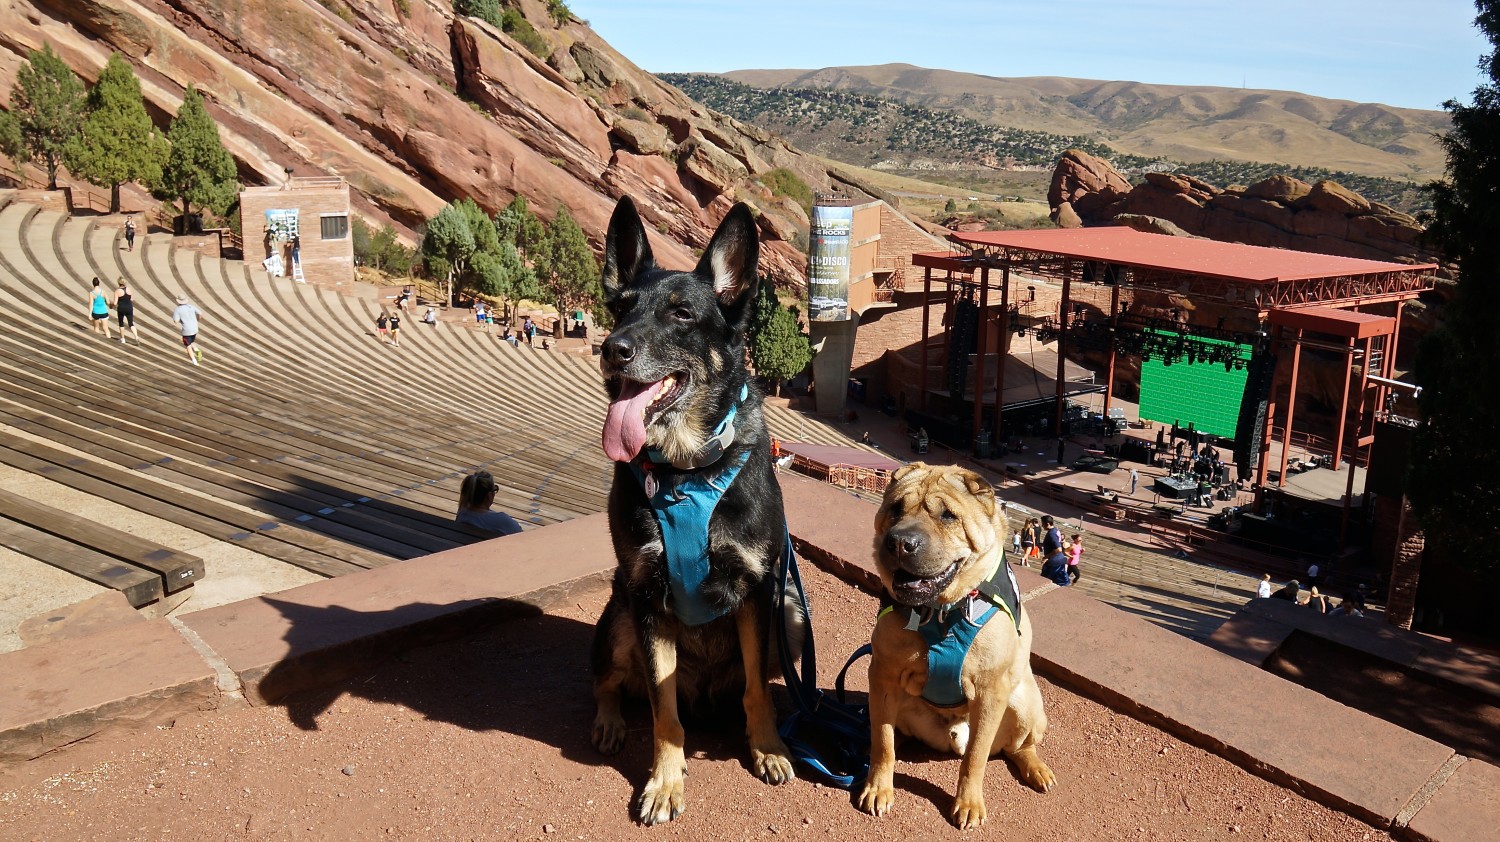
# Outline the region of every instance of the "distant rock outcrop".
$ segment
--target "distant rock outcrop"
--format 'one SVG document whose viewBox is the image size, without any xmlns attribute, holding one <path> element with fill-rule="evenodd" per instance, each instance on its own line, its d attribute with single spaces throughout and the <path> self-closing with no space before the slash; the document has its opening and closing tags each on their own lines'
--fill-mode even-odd
<svg viewBox="0 0 1500 842">
<path fill-rule="evenodd" d="M 599 246 L 614 202 L 621 194 L 636 197 L 658 256 L 665 265 L 690 265 L 724 212 L 736 201 L 749 201 L 759 213 L 765 271 L 792 281 L 805 277 L 805 257 L 792 242 L 808 224 L 802 209 L 758 183 L 773 168 L 786 168 L 815 190 L 852 189 L 846 178 L 836 183 L 823 165 L 767 133 L 710 111 L 631 63 L 576 18 L 555 25 L 542 0 L 511 2 L 537 31 L 539 57 L 515 38 L 475 19 L 454 16 L 449 0 L 415 0 L 400 3 L 344 0 L 9 0 L 0 5 L 0 92 L 8 90 L 28 52 L 47 43 L 86 80 L 94 80 L 111 51 L 122 52 L 140 77 L 149 110 L 160 126 L 176 111 L 188 81 L 200 87 L 247 184 L 279 184 L 288 166 L 297 175 L 339 175 L 351 183 L 359 211 L 376 223 L 387 220 L 409 233 L 451 199 L 467 195 L 493 213 L 519 194 L 545 219 L 565 205 Z"/>
<path fill-rule="evenodd" d="M 1069 212 L 1075 212 L 1082 225 L 1127 224 L 1139 230 L 1168 231 L 1163 222 L 1183 232 L 1218 240 L 1401 263 L 1440 262 L 1438 256 L 1420 246 L 1423 228 L 1414 217 L 1377 202 L 1372 202 L 1336 183 L 1324 180 L 1312 185 L 1281 174 L 1246 187 L 1221 189 L 1195 178 L 1167 173 L 1147 173 L 1144 182 L 1133 187 L 1107 162 L 1077 150 L 1069 150 L 1055 168 L 1049 195 L 1055 221 L 1062 225 Z"/>
</svg>

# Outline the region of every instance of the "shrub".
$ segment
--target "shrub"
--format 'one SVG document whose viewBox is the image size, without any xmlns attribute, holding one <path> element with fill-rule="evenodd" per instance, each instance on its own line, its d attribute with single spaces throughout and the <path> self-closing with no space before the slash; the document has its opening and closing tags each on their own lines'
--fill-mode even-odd
<svg viewBox="0 0 1500 842">
<path fill-rule="evenodd" d="M 760 178 L 761 183 L 773 192 L 774 196 L 785 196 L 800 204 L 810 215 L 814 197 L 811 188 L 794 172 L 786 168 L 777 168 L 766 172 Z"/>
<path fill-rule="evenodd" d="M 535 55 L 544 59 L 550 57 L 551 51 L 550 45 L 520 12 L 514 9 L 506 9 L 500 19 L 499 25 L 502 30 L 524 46 Z"/>
<path fill-rule="evenodd" d="M 410 0 L 395 0 L 395 6 L 398 13 L 401 17 L 410 19 L 411 15 L 411 11 Z"/>
<path fill-rule="evenodd" d="M 549 16 L 553 21 L 555 25 L 560 26 L 568 22 L 572 15 L 571 11 L 564 0 L 547 0 L 547 12 Z"/>
<path fill-rule="evenodd" d="M 454 9 L 457 14 L 465 16 L 476 17 L 486 21 L 492 25 L 503 28 L 502 21 L 502 16 L 498 0 L 454 0 Z"/>
</svg>

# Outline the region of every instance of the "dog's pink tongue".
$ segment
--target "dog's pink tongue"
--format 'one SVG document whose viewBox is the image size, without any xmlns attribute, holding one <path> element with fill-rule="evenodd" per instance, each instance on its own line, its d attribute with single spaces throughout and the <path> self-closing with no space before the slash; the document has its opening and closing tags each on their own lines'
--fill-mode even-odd
<svg viewBox="0 0 1500 842">
<path fill-rule="evenodd" d="M 620 396 L 610 404 L 603 430 L 602 441 L 604 453 L 613 461 L 628 462 L 635 458 L 645 444 L 647 436 L 644 421 L 644 412 L 651 401 L 661 381 L 645 385 L 622 378 Z"/>
</svg>

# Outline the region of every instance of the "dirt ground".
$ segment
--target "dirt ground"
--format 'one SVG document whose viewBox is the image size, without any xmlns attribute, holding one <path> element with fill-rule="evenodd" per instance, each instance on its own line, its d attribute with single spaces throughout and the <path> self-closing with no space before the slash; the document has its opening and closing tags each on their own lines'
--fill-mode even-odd
<svg viewBox="0 0 1500 842">
<path fill-rule="evenodd" d="M 407 652 L 355 680 L 296 698 L 287 706 L 206 712 L 179 719 L 174 727 L 100 737 L 0 771 L 0 840 L 136 839 L 693 839 L 921 839 L 959 836 L 945 818 L 957 777 L 958 759 L 902 748 L 896 778 L 898 798 L 893 814 L 878 820 L 856 811 L 848 793 L 802 778 L 779 788 L 762 784 L 747 772 L 743 739 L 731 731 L 688 730 L 687 813 L 669 825 L 649 829 L 633 824 L 627 807 L 646 777 L 650 730 L 643 705 L 627 713 L 633 730 L 622 754 L 601 758 L 588 744 L 592 705 L 587 661 L 588 641 L 605 596 L 602 590 L 553 613 L 505 624 L 474 638 Z M 1058 776 L 1058 788 L 1045 796 L 1023 787 L 1003 761 L 991 762 L 985 782 L 990 823 L 970 837 L 1024 840 L 1341 840 L 1386 839 L 1388 834 L 1264 781 L 1219 758 L 1044 681 L 1041 685 L 1052 727 L 1041 753 Z M 807 569 L 825 685 L 834 669 L 869 633 L 877 601 L 815 570 Z M 850 687 L 864 690 L 862 671 Z"/>
</svg>

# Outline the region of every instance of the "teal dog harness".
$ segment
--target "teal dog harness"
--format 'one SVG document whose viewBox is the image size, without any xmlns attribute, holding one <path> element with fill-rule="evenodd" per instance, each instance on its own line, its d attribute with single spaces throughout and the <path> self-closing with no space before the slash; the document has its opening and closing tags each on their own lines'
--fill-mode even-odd
<svg viewBox="0 0 1500 842">
<path fill-rule="evenodd" d="M 702 587 L 710 571 L 708 527 L 714 510 L 748 459 L 748 450 L 739 455 L 712 479 L 706 479 L 698 469 L 713 464 L 734 441 L 735 430 L 733 424 L 739 405 L 748 396 L 748 386 L 743 386 L 739 397 L 708 441 L 687 464 L 674 464 L 680 471 L 675 482 L 660 483 L 654 472 L 658 466 L 670 463 L 659 451 L 651 450 L 629 465 L 642 485 L 662 534 L 662 545 L 667 564 L 672 611 L 680 621 L 689 626 L 703 625 L 728 613 L 727 606 L 709 606 L 702 593 Z"/>
<path fill-rule="evenodd" d="M 1003 562 L 991 578 L 956 603 L 938 608 L 908 608 L 909 616 L 905 629 L 918 632 L 927 644 L 928 674 L 922 695 L 927 702 L 939 707 L 955 707 L 967 702 L 960 682 L 967 653 L 985 624 L 1002 610 L 1010 616 L 1019 635 L 1020 631 L 1020 609 L 1017 585 L 1008 564 Z M 898 609 L 894 603 L 883 605 L 878 617 Z"/>
</svg>

